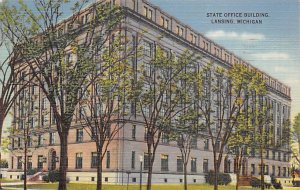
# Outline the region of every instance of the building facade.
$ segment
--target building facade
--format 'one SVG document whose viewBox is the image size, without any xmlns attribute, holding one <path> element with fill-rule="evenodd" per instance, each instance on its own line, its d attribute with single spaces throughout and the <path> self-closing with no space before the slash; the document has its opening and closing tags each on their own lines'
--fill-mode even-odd
<svg viewBox="0 0 300 190">
<path fill-rule="evenodd" d="M 246 64 L 250 69 L 254 67 L 231 52 L 217 44 L 165 12 L 158 7 L 145 0 L 117 0 L 113 2 L 126 10 L 126 18 L 122 24 L 124 35 L 133 41 L 142 41 L 144 50 L 143 58 L 133 60 L 135 65 L 146 61 L 153 55 L 154 47 L 158 42 L 166 51 L 180 53 L 187 49 L 197 52 L 204 57 L 199 64 L 206 64 L 211 61 L 226 68 L 233 64 Z M 146 183 L 147 173 L 144 162 L 147 149 L 145 138 L 145 128 L 138 116 L 135 121 L 126 124 L 117 135 L 110 145 L 103 161 L 103 182 L 123 184 L 129 179 L 129 183 L 139 183 L 140 166 L 142 162 L 143 182 Z M 58 135 L 55 129 L 55 121 L 52 116 L 47 98 L 43 96 L 37 87 L 33 86 L 25 90 L 14 109 L 15 116 L 19 116 L 25 112 L 21 105 L 24 98 L 34 96 L 36 100 L 33 107 L 38 111 L 36 118 L 29 121 L 30 129 L 35 130 L 36 134 L 28 144 L 32 150 L 28 157 L 28 168 L 35 168 L 45 171 L 58 169 L 60 152 Z M 275 125 L 273 133 L 273 146 L 264 153 L 266 174 L 278 177 L 286 177 L 290 175 L 289 161 L 290 157 L 288 146 L 280 146 L 280 140 L 282 136 L 283 121 L 290 119 L 290 107 L 291 103 L 290 88 L 265 73 L 260 72 L 267 83 L 269 92 L 267 99 L 272 105 L 273 122 Z M 75 119 L 74 124 L 70 130 L 68 142 L 68 176 L 71 181 L 96 181 L 96 170 L 97 166 L 96 153 L 96 146 L 79 122 Z M 183 183 L 183 172 L 181 155 L 176 143 L 163 139 L 157 149 L 153 172 L 153 183 Z M 211 140 L 207 138 L 198 138 L 196 145 L 192 149 L 188 169 L 188 183 L 205 183 L 205 173 L 213 169 L 213 161 Z M 12 153 L 10 157 L 8 177 L 14 179 L 20 178 L 22 170 L 22 160 L 24 155 L 20 153 L 22 138 L 11 133 L 12 143 Z M 259 157 L 255 155 L 244 158 L 242 175 L 259 175 Z M 221 172 L 234 173 L 234 161 L 232 157 L 225 155 L 221 167 Z M 78 108 L 75 114 L 74 118 L 80 118 L 80 109 Z M 46 130 L 35 129 L 36 125 L 45 126 Z M 20 129 L 25 124 L 21 121 L 15 125 Z M 81 16 L 88 17 L 89 11 L 83 12 Z M 69 23 L 65 22 L 66 28 Z"/>
</svg>

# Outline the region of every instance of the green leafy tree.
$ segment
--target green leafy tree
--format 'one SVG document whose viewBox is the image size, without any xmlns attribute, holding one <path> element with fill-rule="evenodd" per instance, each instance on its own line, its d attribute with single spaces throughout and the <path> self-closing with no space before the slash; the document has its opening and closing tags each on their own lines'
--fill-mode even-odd
<svg viewBox="0 0 300 190">
<path fill-rule="evenodd" d="M 202 84 L 198 84 L 199 89 L 203 89 L 201 92 L 198 100 L 200 112 L 203 118 L 207 134 L 210 138 L 212 142 L 215 178 L 214 189 L 218 190 L 218 175 L 224 152 L 224 149 L 228 142 L 234 128 L 238 126 L 238 118 L 243 112 L 244 107 L 249 98 L 247 95 L 247 89 L 252 88 L 257 85 L 256 78 L 250 70 L 245 66 L 241 64 L 236 64 L 226 70 L 217 66 L 213 66 L 209 64 L 203 67 L 203 80 Z"/>
<path fill-rule="evenodd" d="M 185 96 L 183 96 L 181 101 L 182 107 L 185 107 L 186 109 L 181 110 L 171 123 L 171 129 L 169 135 L 170 139 L 176 142 L 181 154 L 182 165 L 182 169 L 184 177 L 184 189 L 186 190 L 188 189 L 187 180 L 187 167 L 190 158 L 190 154 L 193 149 L 197 147 L 197 138 L 199 138 L 199 131 L 202 131 L 204 128 L 203 124 L 201 121 L 201 117 L 199 113 L 199 109 L 197 104 L 195 103 L 197 95 L 198 95 L 197 90 L 195 87 L 195 83 L 202 81 L 201 73 L 198 72 L 198 69 L 194 69 L 190 64 L 185 71 L 187 73 L 186 77 L 182 78 L 181 81 L 183 85 L 182 88 L 184 91 Z"/>
<path fill-rule="evenodd" d="M 145 156 L 144 168 L 148 170 L 147 183 L 147 190 L 151 190 L 152 170 L 157 148 L 161 139 L 164 134 L 168 134 L 170 130 L 171 121 L 179 112 L 186 107 L 180 102 L 185 95 L 183 90 L 181 80 L 189 75 L 184 71 L 190 63 L 194 63 L 194 59 L 192 54 L 188 52 L 185 52 L 176 58 L 174 54 L 172 55 L 168 52 L 157 46 L 152 59 L 142 64 L 141 65 L 135 85 L 135 94 L 137 110 L 139 110 L 139 114 L 142 118 L 146 128 L 145 131 L 145 138 L 147 146 L 147 154 L 143 155 Z"/>
<path fill-rule="evenodd" d="M 125 59 L 122 61 L 118 62 L 120 54 L 124 51 L 121 41 L 124 38 L 120 37 L 114 41 L 101 55 L 102 59 L 101 67 L 103 68 L 110 67 L 105 71 L 103 71 L 102 76 L 93 75 L 95 76 L 89 90 L 86 91 L 86 98 L 81 101 L 80 106 L 82 116 L 81 122 L 87 132 L 96 145 L 97 161 L 97 190 L 102 190 L 102 167 L 103 159 L 107 152 L 108 147 L 115 138 L 116 136 L 130 118 L 128 107 L 132 93 L 132 69 Z M 114 67 L 110 66 L 114 63 Z M 128 54 L 128 60 L 130 57 Z"/>
<path fill-rule="evenodd" d="M 294 148 L 293 151 L 293 156 L 296 161 L 298 165 L 299 168 L 300 164 L 300 113 L 298 113 L 295 117 L 293 121 L 293 137 L 295 138 L 293 138 L 297 145 L 297 148 Z"/>
<path fill-rule="evenodd" d="M 83 10 L 86 15 L 86 19 L 82 19 L 81 10 L 88 2 L 87 0 L 75 2 L 64 1 L 60 0 L 35 0 L 32 7 L 28 7 L 22 0 L 18 6 L 6 4 L 2 6 L 0 19 L 5 28 L 4 30 L 7 36 L 11 36 L 10 41 L 14 46 L 16 51 L 21 53 L 22 64 L 35 79 L 35 84 L 39 86 L 43 93 L 50 103 L 56 123 L 56 127 L 60 138 L 60 179 L 58 189 L 62 190 L 66 190 L 66 173 L 68 166 L 68 136 L 74 112 L 82 99 L 83 94 L 79 92 L 87 90 L 92 82 L 91 73 L 96 73 L 97 63 L 101 62 L 97 56 L 110 41 L 113 41 L 113 33 L 118 30 L 123 16 L 121 9 L 105 2 L 101 2 L 95 3 L 87 9 Z M 72 17 L 63 21 L 64 10 L 70 8 L 73 13 Z M 100 75 L 109 68 L 103 68 L 98 74 Z M 121 55 L 119 59 L 124 59 Z"/>
<path fill-rule="evenodd" d="M 9 111 L 10 111 L 15 101 L 20 93 L 28 84 L 28 82 L 24 82 L 16 77 L 20 75 L 21 71 L 16 64 L 16 52 L 14 52 L 12 47 L 9 42 L 8 38 L 4 34 L 4 26 L 0 23 L 0 51 L 2 52 L 0 58 L 0 139 L 2 139 L 2 135 L 3 131 L 5 118 L 9 115 Z M 0 147 L 2 147 L 2 141 L 0 141 Z M 0 181 L 0 190 L 1 188 L 1 178 Z M 0 160 L 1 158 L 1 151 L 0 153 Z M 0 3 L 0 8 L 2 6 Z"/>
</svg>

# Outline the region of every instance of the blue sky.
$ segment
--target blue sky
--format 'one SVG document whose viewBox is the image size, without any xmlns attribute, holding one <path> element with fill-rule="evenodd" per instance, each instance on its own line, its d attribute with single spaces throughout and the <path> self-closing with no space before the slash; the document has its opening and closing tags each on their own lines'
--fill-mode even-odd
<svg viewBox="0 0 300 190">
<path fill-rule="evenodd" d="M 206 0 L 148 0 L 152 3 L 160 7 L 171 15 L 182 21 L 219 44 L 236 54 L 253 65 L 291 87 L 292 91 L 292 120 L 296 114 L 300 112 L 300 14 L 300 0 Z M 215 24 L 211 23 L 211 18 L 207 18 L 207 13 L 216 13 L 220 12 L 223 13 L 262 13 L 268 13 L 269 17 L 265 18 L 255 18 L 263 20 L 262 24 Z"/>
</svg>

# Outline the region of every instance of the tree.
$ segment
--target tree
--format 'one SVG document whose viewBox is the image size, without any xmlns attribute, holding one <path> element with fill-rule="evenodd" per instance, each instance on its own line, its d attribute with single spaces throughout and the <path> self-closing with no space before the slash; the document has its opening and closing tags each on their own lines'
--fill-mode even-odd
<svg viewBox="0 0 300 190">
<path fill-rule="evenodd" d="M 116 63 L 119 59 L 120 53 L 124 51 L 121 45 L 120 39 L 115 41 L 101 56 L 102 58 L 102 67 L 111 67 L 105 71 L 103 71 L 102 76 L 95 76 L 90 90 L 86 91 L 86 98 L 82 100 L 80 110 L 81 108 L 82 125 L 96 145 L 97 165 L 97 190 L 102 190 L 102 167 L 103 159 L 107 152 L 108 147 L 115 137 L 124 126 L 130 118 L 128 110 L 128 103 L 130 100 L 131 92 L 132 70 L 126 60 Z M 111 64 L 116 64 L 113 68 Z"/>
<path fill-rule="evenodd" d="M 239 116 L 238 120 L 238 124 L 232 132 L 231 136 L 228 140 L 228 144 L 229 154 L 233 154 L 235 157 L 234 168 L 235 168 L 234 172 L 236 173 L 236 190 L 238 190 L 239 186 L 239 180 L 242 167 L 242 162 L 246 155 L 248 155 L 249 147 L 250 149 L 254 146 L 253 143 L 253 134 L 254 128 L 253 126 L 249 124 L 249 118 L 248 107 L 247 109 L 243 111 L 243 113 Z"/>
<path fill-rule="evenodd" d="M 23 188 L 26 190 L 27 188 L 27 174 L 29 169 L 33 166 L 29 164 L 28 156 L 33 154 L 34 149 L 35 151 L 34 142 L 35 133 L 32 129 L 34 128 L 34 120 L 36 116 L 37 118 L 37 113 L 32 103 L 36 101 L 35 99 L 36 97 L 30 95 L 30 87 L 27 88 L 24 88 L 20 94 L 18 99 L 19 101 L 14 103 L 19 105 L 21 111 L 19 115 L 14 115 L 14 120 L 12 126 L 10 130 L 10 134 L 12 134 L 11 138 L 11 142 L 9 143 L 11 152 L 13 155 L 18 157 L 18 167 L 22 167 L 23 163 L 23 175 L 22 179 L 24 182 Z M 16 136 L 18 138 L 17 142 L 13 141 Z M 17 145 L 17 149 L 15 149 L 15 144 Z M 18 126 L 15 124 L 19 124 Z"/>
<path fill-rule="evenodd" d="M 296 142 L 297 146 L 297 148 L 293 150 L 293 156 L 297 162 L 299 167 L 300 163 L 300 113 L 298 113 L 295 117 L 293 123 L 293 135 L 295 140 L 294 141 Z"/>
<path fill-rule="evenodd" d="M 33 8 L 29 7 L 22 1 L 18 7 L 5 4 L 2 8 L 1 20 L 5 28 L 5 32 L 11 34 L 10 42 L 14 45 L 16 51 L 21 53 L 20 57 L 24 66 L 35 79 L 36 83 L 40 88 L 50 104 L 56 123 L 57 130 L 60 138 L 60 179 L 58 189 L 62 190 L 66 190 L 66 173 L 68 166 L 68 136 L 74 112 L 82 99 L 84 93 L 79 93 L 86 91 L 89 87 L 92 81 L 90 77 L 90 73 L 95 73 L 97 69 L 97 65 L 100 61 L 97 56 L 108 43 L 114 40 L 113 35 L 119 28 L 123 15 L 121 9 L 106 2 L 99 2 L 82 11 L 80 10 L 89 2 L 86 0 L 71 3 L 72 7 L 68 4 L 68 1 L 56 0 L 35 0 L 33 3 Z M 64 10 L 70 6 L 74 16 L 66 20 L 63 20 Z M 109 68 L 102 68 L 100 75 Z M 20 43 L 15 43 L 17 38 Z M 86 14 L 84 18 L 82 12 Z M 124 56 L 120 56 L 121 61 Z"/>
<path fill-rule="evenodd" d="M 157 147 L 163 135 L 169 133 L 172 119 L 182 110 L 187 108 L 181 104 L 181 101 L 185 95 L 181 87 L 181 80 L 190 75 L 184 71 L 190 63 L 194 63 L 194 59 L 192 54 L 188 52 L 185 52 L 176 58 L 174 54 L 172 55 L 158 46 L 157 47 L 154 52 L 156 54 L 152 55 L 153 52 L 144 50 L 146 55 L 153 56 L 149 61 L 141 65 L 137 80 L 135 82 L 135 90 L 136 104 L 137 108 L 146 128 L 145 131 L 145 139 L 147 146 L 147 154 L 144 155 L 144 168 L 148 170 L 147 186 L 147 190 L 151 190 L 152 170 Z"/>
<path fill-rule="evenodd" d="M 14 52 L 7 38 L 4 34 L 4 28 L 0 21 L 0 51 L 3 52 L 0 57 L 0 139 L 2 139 L 3 125 L 4 121 L 12 107 L 14 102 L 17 98 L 21 91 L 27 86 L 28 82 L 23 82 L 16 76 L 20 76 L 21 71 L 16 64 L 16 55 L 19 52 Z M 2 145 L 2 141 L 0 141 L 0 149 Z M 0 189 L 2 189 L 1 184 L 1 178 L 0 181 Z M 1 151 L 0 153 L 0 161 L 1 159 Z M 0 3 L 0 8 L 2 6 Z"/>
<path fill-rule="evenodd" d="M 204 128 L 203 124 L 201 121 L 201 117 L 199 113 L 199 109 L 197 104 L 195 102 L 198 94 L 195 88 L 195 83 L 202 81 L 201 75 L 196 68 L 195 70 L 189 71 L 189 76 L 181 79 L 185 96 L 183 96 L 181 101 L 182 107 L 187 108 L 181 110 L 171 123 L 171 129 L 168 135 L 170 136 L 170 140 L 174 140 L 177 144 L 181 154 L 181 158 L 182 162 L 184 178 L 184 189 L 186 190 L 188 189 L 187 182 L 187 166 L 189 162 L 191 150 L 197 146 L 197 139 L 199 136 L 199 131 L 202 131 Z"/>
<path fill-rule="evenodd" d="M 204 123 L 206 127 L 206 131 L 212 142 L 214 166 L 214 189 L 218 190 L 218 175 L 223 156 L 225 146 L 226 146 L 233 130 L 238 124 L 238 119 L 248 99 L 247 92 L 250 88 L 254 88 L 257 84 L 256 79 L 251 71 L 245 66 L 241 64 L 235 64 L 225 70 L 225 69 L 217 66 L 213 67 L 211 63 L 204 66 L 203 73 L 203 80 L 202 84 L 198 84 L 199 89 L 203 89 L 200 94 L 198 101 L 199 105 L 200 113 L 203 117 Z"/>
</svg>

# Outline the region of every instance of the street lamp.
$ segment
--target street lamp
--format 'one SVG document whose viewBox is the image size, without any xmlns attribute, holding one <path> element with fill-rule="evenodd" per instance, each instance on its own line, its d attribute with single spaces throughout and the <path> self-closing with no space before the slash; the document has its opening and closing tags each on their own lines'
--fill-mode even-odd
<svg viewBox="0 0 300 190">
<path fill-rule="evenodd" d="M 128 190 L 129 180 L 129 175 L 132 173 L 130 171 L 126 171 L 127 177 L 127 190 Z"/>
<path fill-rule="evenodd" d="M 139 190 L 142 190 L 142 174 L 143 160 L 143 155 L 140 155 L 140 179 L 139 186 Z"/>
</svg>

